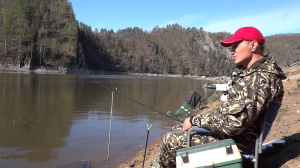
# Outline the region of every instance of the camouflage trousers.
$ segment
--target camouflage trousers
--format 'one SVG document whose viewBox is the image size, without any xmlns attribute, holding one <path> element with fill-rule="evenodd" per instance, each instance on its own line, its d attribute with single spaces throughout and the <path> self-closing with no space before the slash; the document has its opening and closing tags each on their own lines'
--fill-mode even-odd
<svg viewBox="0 0 300 168">
<path fill-rule="evenodd" d="M 176 150 L 187 147 L 187 136 L 188 132 L 186 131 L 182 131 L 183 126 L 182 124 L 178 124 L 171 129 L 171 131 L 166 134 L 163 139 L 161 145 L 160 149 L 160 153 L 155 161 L 156 163 L 152 165 L 152 168 L 171 168 L 176 167 Z M 191 146 L 200 145 L 217 141 L 222 139 L 224 138 L 218 135 L 210 136 L 195 134 L 194 134 L 191 139 Z"/>
</svg>

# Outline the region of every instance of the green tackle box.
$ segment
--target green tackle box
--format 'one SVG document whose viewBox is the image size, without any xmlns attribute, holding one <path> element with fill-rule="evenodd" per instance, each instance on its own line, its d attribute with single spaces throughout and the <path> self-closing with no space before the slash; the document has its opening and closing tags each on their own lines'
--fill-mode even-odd
<svg viewBox="0 0 300 168">
<path fill-rule="evenodd" d="M 217 142 L 214 142 L 202 145 L 194 146 L 180 149 L 176 151 L 176 168 L 242 168 L 242 157 L 236 145 L 234 140 L 230 139 L 224 139 L 226 140 L 221 140 Z"/>
</svg>

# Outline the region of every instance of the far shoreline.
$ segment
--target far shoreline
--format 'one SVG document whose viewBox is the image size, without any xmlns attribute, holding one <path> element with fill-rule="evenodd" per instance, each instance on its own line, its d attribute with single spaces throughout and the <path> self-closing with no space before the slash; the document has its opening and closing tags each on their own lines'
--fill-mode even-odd
<svg viewBox="0 0 300 168">
<path fill-rule="evenodd" d="M 0 71 L 3 73 L 23 73 L 28 74 L 32 73 L 37 74 L 84 74 L 105 75 L 137 75 L 144 76 L 163 77 L 167 77 L 186 78 L 190 78 L 198 80 L 210 80 L 208 81 L 219 83 L 224 80 L 224 77 L 207 77 L 203 76 L 195 75 L 189 75 L 171 74 L 141 73 L 121 72 L 116 72 L 101 70 L 92 70 L 87 68 L 69 67 L 55 66 L 57 67 L 43 66 L 34 66 L 30 68 L 28 66 L 18 67 L 12 64 L 10 64 L 4 65 L 0 64 Z M 226 77 L 225 77 L 227 80 L 230 78 Z"/>
</svg>

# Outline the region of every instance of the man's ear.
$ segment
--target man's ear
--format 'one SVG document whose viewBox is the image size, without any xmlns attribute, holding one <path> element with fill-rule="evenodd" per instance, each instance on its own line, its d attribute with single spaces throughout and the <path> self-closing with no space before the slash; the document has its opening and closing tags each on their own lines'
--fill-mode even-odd
<svg viewBox="0 0 300 168">
<path fill-rule="evenodd" d="M 251 44 L 251 49 L 252 47 L 251 51 L 255 51 L 258 47 L 258 42 L 256 41 L 252 41 Z"/>
</svg>

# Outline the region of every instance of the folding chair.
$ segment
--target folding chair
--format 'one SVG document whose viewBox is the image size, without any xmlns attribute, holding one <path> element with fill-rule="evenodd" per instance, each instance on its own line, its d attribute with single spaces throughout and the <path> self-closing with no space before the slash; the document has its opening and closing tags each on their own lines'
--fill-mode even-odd
<svg viewBox="0 0 300 168">
<path fill-rule="evenodd" d="M 255 136 L 256 136 L 256 141 L 254 151 L 254 156 L 251 158 L 255 168 L 258 168 L 258 158 L 260 153 L 261 155 L 262 151 L 262 144 L 265 139 L 267 136 L 271 128 L 272 124 L 276 117 L 278 112 L 281 105 L 281 103 L 271 102 L 270 106 L 266 109 L 264 115 L 263 120 L 261 125 L 259 134 L 255 133 L 256 132 L 245 131 L 240 134 L 244 135 L 251 134 Z M 187 140 L 187 146 L 190 147 L 191 135 L 191 131 L 195 132 L 198 134 L 219 134 L 221 133 L 214 132 L 202 128 L 196 127 L 198 126 L 194 126 L 188 131 Z"/>
<path fill-rule="evenodd" d="M 271 102 L 270 106 L 266 109 L 264 115 L 262 123 L 260 129 L 261 130 L 259 134 L 252 132 L 246 131 L 241 133 L 241 134 L 245 134 L 246 133 L 254 135 L 257 137 L 255 145 L 254 154 L 254 158 L 252 158 L 252 162 L 254 162 L 254 167 L 257 168 L 258 168 L 258 160 L 259 154 L 263 153 L 262 152 L 263 142 L 267 136 L 271 128 L 272 124 L 276 117 L 280 107 L 281 107 L 281 103 Z"/>
</svg>

